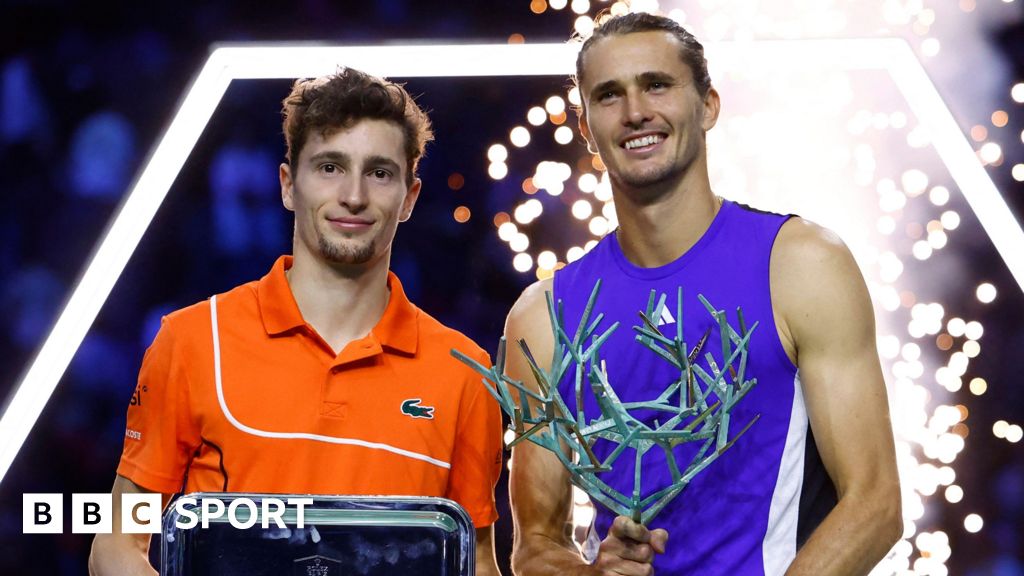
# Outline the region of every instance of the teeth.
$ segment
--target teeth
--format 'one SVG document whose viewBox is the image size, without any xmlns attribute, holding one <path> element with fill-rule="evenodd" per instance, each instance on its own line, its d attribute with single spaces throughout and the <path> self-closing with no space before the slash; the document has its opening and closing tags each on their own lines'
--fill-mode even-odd
<svg viewBox="0 0 1024 576">
<path fill-rule="evenodd" d="M 651 135 L 627 141 L 624 146 L 628 150 L 651 145 L 661 141 L 661 137 L 657 135 Z"/>
</svg>

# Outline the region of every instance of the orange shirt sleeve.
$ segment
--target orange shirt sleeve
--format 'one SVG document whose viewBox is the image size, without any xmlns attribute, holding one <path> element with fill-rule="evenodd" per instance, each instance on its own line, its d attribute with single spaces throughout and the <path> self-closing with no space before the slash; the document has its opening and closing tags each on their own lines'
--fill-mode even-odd
<svg viewBox="0 0 1024 576">
<path fill-rule="evenodd" d="M 162 493 L 176 493 L 181 489 L 184 475 L 193 452 L 202 442 L 190 418 L 189 400 L 188 359 L 184 357 L 183 346 L 166 316 L 156 337 L 145 353 L 136 388 L 127 411 L 127 423 L 123 451 L 117 473 L 146 489 Z"/>
<path fill-rule="evenodd" d="M 501 472 L 502 458 L 502 425 L 501 412 L 497 403 L 487 390 L 479 374 L 465 366 L 466 380 L 463 389 L 446 497 L 456 501 L 467 510 L 476 528 L 486 527 L 494 523 L 498 516 L 494 495 L 494 489 Z M 475 359 L 486 366 L 491 366 L 488 354 L 479 349 Z"/>
</svg>

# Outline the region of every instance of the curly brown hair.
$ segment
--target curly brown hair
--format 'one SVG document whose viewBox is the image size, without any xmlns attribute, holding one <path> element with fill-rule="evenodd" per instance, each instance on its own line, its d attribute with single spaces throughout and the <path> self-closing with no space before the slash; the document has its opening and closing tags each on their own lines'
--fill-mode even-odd
<svg viewBox="0 0 1024 576">
<path fill-rule="evenodd" d="M 426 144 L 434 139 L 430 120 L 402 85 L 378 78 L 350 68 L 344 68 L 334 74 L 313 79 L 300 79 L 295 82 L 290 93 L 282 102 L 283 128 L 287 145 L 286 160 L 294 167 L 310 134 L 315 130 L 325 137 L 340 129 L 347 128 L 364 119 L 375 119 L 393 122 L 402 129 L 407 163 L 406 184 L 412 184 L 420 158 L 424 155 Z"/>
</svg>

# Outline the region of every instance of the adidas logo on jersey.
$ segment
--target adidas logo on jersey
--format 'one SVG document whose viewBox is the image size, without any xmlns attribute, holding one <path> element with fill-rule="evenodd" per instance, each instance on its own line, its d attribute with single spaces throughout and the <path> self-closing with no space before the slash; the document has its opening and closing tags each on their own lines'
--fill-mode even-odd
<svg viewBox="0 0 1024 576">
<path fill-rule="evenodd" d="M 662 312 L 657 326 L 662 326 L 668 324 L 672 324 L 676 322 L 675 318 L 672 315 L 667 306 L 662 308 Z"/>
</svg>

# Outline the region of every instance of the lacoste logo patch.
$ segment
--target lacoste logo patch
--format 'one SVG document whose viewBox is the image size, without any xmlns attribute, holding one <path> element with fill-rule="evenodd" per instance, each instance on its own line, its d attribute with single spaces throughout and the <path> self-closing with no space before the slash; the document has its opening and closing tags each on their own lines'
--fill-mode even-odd
<svg viewBox="0 0 1024 576">
<path fill-rule="evenodd" d="M 423 400 L 419 398 L 405 400 L 401 405 L 401 412 L 414 418 L 418 418 L 433 419 L 433 415 L 434 407 L 418 405 Z"/>
</svg>

